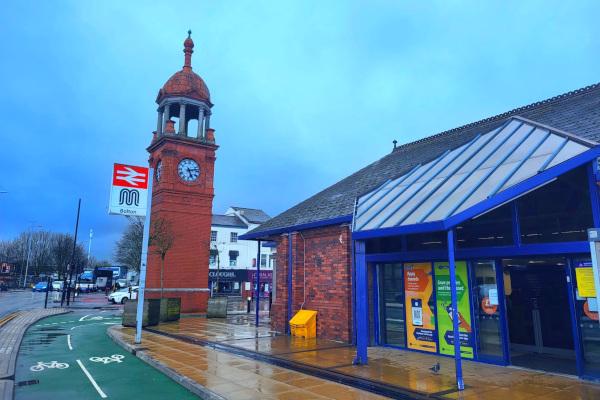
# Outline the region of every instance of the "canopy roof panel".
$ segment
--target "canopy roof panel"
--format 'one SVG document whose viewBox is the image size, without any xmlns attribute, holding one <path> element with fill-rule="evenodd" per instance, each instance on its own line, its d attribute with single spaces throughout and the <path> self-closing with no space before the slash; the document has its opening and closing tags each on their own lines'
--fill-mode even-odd
<svg viewBox="0 0 600 400">
<path fill-rule="evenodd" d="M 595 147 L 595 143 L 520 117 L 513 117 L 500 127 L 478 136 L 460 147 L 447 151 L 429 162 L 417 165 L 408 173 L 388 181 L 378 188 L 358 198 L 353 223 L 355 232 L 429 224 L 444 221 L 531 178 L 581 154 Z"/>
</svg>

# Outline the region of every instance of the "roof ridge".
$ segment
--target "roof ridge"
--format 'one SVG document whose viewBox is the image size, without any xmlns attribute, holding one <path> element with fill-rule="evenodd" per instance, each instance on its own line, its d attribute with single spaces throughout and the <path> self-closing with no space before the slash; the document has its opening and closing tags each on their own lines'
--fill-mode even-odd
<svg viewBox="0 0 600 400">
<path fill-rule="evenodd" d="M 578 95 L 600 87 L 600 82 L 599 82 L 557 95 L 552 97 L 523 106 L 489 117 L 473 122 L 447 130 L 410 142 L 398 146 L 394 151 L 399 151 L 407 146 L 427 142 L 436 138 L 481 125 L 491 122 L 494 122 L 508 117 L 517 115 L 520 112 L 535 108 L 541 105 L 548 104 L 567 98 L 573 97 Z"/>
</svg>

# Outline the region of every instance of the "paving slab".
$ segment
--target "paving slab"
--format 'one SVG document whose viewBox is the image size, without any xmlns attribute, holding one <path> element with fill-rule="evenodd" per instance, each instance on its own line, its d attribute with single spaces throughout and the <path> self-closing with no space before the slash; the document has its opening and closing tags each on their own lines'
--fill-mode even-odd
<svg viewBox="0 0 600 400">
<path fill-rule="evenodd" d="M 231 356 L 241 356 L 269 364 L 271 368 L 284 368 L 281 373 L 284 377 L 289 368 L 350 385 L 378 393 L 399 396 L 403 393 L 406 397 L 448 399 L 505 399 L 509 398 L 530 400 L 571 398 L 581 400 L 600 399 L 600 384 L 596 384 L 574 377 L 518 368 L 498 366 L 463 360 L 463 370 L 467 389 L 461 392 L 456 389 L 454 373 L 454 362 L 453 358 L 380 347 L 369 348 L 369 365 L 353 365 L 354 347 L 337 342 L 320 339 L 304 340 L 276 334 L 264 325 L 256 328 L 249 323 L 233 324 L 227 321 L 215 321 L 202 318 L 185 318 L 176 323 L 162 324 L 149 330 L 173 341 L 169 346 L 173 349 L 185 348 L 194 355 L 188 344 L 195 345 L 199 348 L 210 348 L 229 352 Z M 173 360 L 173 365 L 179 368 L 193 368 L 197 360 L 189 360 L 189 364 L 181 364 L 181 360 Z M 328 394 L 327 389 L 320 389 L 313 394 L 324 396 Z M 429 369 L 438 363 L 441 368 L 436 373 Z M 152 342 L 159 339 L 144 333 Z M 239 364 L 236 369 L 251 368 Z M 286 383 L 294 378 L 287 376 Z"/>
</svg>

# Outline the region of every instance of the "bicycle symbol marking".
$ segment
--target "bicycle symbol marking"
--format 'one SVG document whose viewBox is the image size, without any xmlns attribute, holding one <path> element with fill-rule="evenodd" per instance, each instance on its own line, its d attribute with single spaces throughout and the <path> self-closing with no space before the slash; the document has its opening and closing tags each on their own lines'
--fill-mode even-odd
<svg viewBox="0 0 600 400">
<path fill-rule="evenodd" d="M 69 367 L 69 364 L 65 363 L 61 363 L 56 361 L 47 362 L 47 363 L 40 361 L 35 365 L 30 367 L 30 370 L 34 372 L 38 372 L 42 371 L 47 368 L 50 369 L 65 369 Z"/>
<path fill-rule="evenodd" d="M 109 357 L 92 357 L 91 356 L 90 361 L 95 362 L 101 362 L 104 364 L 108 364 L 114 362 L 121 363 L 123 359 L 125 356 L 119 354 L 115 354 Z"/>
</svg>

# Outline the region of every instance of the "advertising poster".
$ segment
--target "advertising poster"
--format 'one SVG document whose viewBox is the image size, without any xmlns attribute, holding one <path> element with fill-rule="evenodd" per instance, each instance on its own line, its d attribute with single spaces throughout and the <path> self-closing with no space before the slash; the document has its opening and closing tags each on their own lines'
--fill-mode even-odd
<svg viewBox="0 0 600 400">
<path fill-rule="evenodd" d="M 438 324 L 438 339 L 441 354 L 454 355 L 454 338 L 453 329 L 450 285 L 449 266 L 447 262 L 437 262 L 434 264 L 435 272 L 435 280 Z M 457 297 L 461 354 L 462 358 L 473 358 L 473 336 L 471 319 L 467 269 L 466 262 L 462 261 L 456 261 L 456 268 Z"/>
<path fill-rule="evenodd" d="M 405 296 L 405 302 L 407 309 L 407 343 L 409 348 L 430 352 L 437 352 L 435 336 L 435 317 L 433 311 L 433 290 L 432 267 L 431 263 L 405 263 L 404 268 Z"/>
</svg>

